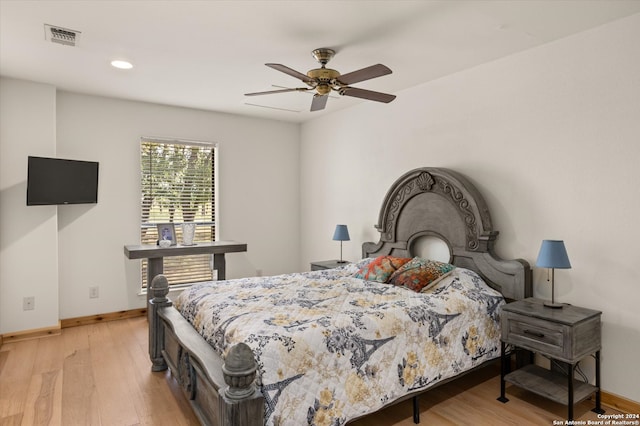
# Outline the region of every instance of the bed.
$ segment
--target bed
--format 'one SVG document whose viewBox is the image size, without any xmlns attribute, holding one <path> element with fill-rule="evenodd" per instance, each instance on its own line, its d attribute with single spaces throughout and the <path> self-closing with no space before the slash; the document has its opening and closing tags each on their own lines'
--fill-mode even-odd
<svg viewBox="0 0 640 426">
<path fill-rule="evenodd" d="M 499 311 L 505 300 L 516 300 L 531 296 L 531 275 L 528 263 L 522 260 L 502 260 L 493 252 L 496 236 L 485 201 L 468 179 L 452 170 L 437 168 L 419 168 L 404 174 L 390 187 L 383 201 L 376 227 L 381 234 L 378 243 L 363 243 L 363 261 L 336 269 L 264 278 L 248 278 L 195 285 L 181 295 L 174 305 L 167 299 L 168 284 L 162 275 L 153 279 L 149 304 L 149 350 L 153 371 L 171 370 L 203 425 L 340 425 L 400 401 L 414 397 L 499 357 Z M 436 237 L 447 244 L 450 266 L 424 291 L 413 291 L 398 285 L 361 278 L 368 266 L 389 255 L 411 266 L 415 249 L 424 237 Z"/>
</svg>

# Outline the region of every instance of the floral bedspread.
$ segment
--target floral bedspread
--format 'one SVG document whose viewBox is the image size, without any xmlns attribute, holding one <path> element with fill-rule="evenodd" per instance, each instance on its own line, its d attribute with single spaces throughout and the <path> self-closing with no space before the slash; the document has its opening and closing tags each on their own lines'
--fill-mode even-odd
<svg viewBox="0 0 640 426">
<path fill-rule="evenodd" d="M 337 269 L 267 277 L 239 279 L 194 285 L 179 296 L 174 306 L 221 355 L 237 342 L 244 342 L 252 348 L 258 362 L 259 380 L 265 400 L 265 425 L 343 425 L 349 420 L 377 410 L 392 401 L 412 391 L 424 388 L 499 356 L 499 313 L 504 300 L 501 295 L 487 285 L 473 271 L 457 268 L 427 293 L 417 293 L 400 287 L 352 278 L 359 266 L 353 264 Z"/>
</svg>

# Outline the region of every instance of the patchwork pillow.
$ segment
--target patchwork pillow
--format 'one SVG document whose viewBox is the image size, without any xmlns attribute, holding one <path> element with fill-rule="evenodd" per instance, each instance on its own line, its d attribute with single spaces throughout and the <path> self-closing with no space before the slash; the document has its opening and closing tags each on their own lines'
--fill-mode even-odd
<svg viewBox="0 0 640 426">
<path fill-rule="evenodd" d="M 405 264 L 411 260 L 411 258 L 401 258 L 390 256 L 379 256 L 368 264 L 364 266 L 355 274 L 355 278 L 359 278 L 365 280 L 386 283 L 390 276 Z"/>
<path fill-rule="evenodd" d="M 393 285 L 400 286 L 410 289 L 416 292 L 426 291 L 432 287 L 439 281 L 452 272 L 456 266 L 446 263 L 415 257 L 405 264 L 391 275 L 388 282 Z"/>
</svg>

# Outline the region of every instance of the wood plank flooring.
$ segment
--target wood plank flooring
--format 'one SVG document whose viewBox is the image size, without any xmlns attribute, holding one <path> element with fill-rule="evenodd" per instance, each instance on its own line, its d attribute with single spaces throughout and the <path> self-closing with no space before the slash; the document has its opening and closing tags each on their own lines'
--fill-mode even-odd
<svg viewBox="0 0 640 426">
<path fill-rule="evenodd" d="M 61 335 L 30 340 L 6 343 L 0 349 L 0 426 L 27 425 L 114 425 L 198 425 L 197 420 L 175 381 L 168 372 L 152 373 L 147 352 L 147 321 L 141 317 L 63 329 Z M 511 400 L 506 405 L 496 401 L 499 391 L 498 366 L 490 366 L 427 393 L 420 400 L 422 425 L 552 425 L 554 420 L 566 420 L 566 407 L 511 386 L 507 388 L 507 397 Z M 411 401 L 407 401 L 353 422 L 352 426 L 413 426 Z M 597 420 L 597 415 L 589 410 L 594 406 L 590 400 L 575 406 L 576 420 Z M 606 406 L 607 414 L 619 413 Z"/>
</svg>

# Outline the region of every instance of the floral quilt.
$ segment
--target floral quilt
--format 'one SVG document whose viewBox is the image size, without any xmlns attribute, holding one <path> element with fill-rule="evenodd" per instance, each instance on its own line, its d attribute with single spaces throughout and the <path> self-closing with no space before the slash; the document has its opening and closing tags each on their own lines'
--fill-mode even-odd
<svg viewBox="0 0 640 426">
<path fill-rule="evenodd" d="M 301 425 L 339 426 L 354 418 L 373 412 L 402 396 L 458 374 L 499 355 L 499 315 L 504 299 L 475 273 L 467 269 L 457 268 L 427 293 L 417 293 L 402 287 L 354 278 L 362 262 L 335 269 L 267 277 L 239 279 L 194 285 L 177 298 L 175 306 L 216 351 L 223 355 L 235 343 L 244 342 L 252 348 L 258 363 L 259 383 L 265 402 L 265 426 Z"/>
</svg>

